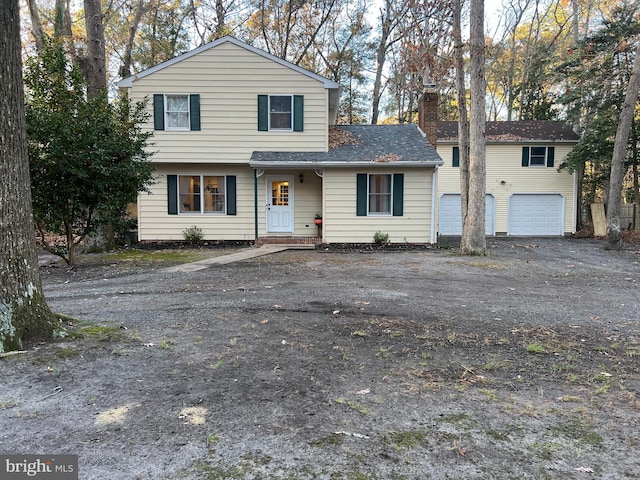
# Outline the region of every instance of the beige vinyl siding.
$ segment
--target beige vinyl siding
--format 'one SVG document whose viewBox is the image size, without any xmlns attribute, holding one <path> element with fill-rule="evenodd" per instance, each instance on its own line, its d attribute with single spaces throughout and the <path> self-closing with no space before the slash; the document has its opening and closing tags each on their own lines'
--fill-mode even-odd
<svg viewBox="0 0 640 480">
<path fill-rule="evenodd" d="M 508 229 L 508 204 L 511 195 L 525 193 L 549 193 L 562 194 L 564 201 L 564 233 L 573 233 L 575 229 L 575 176 L 566 172 L 558 172 L 557 168 L 572 149 L 573 144 L 537 144 L 486 144 L 486 193 L 494 195 L 496 208 L 495 229 L 497 234 L 506 234 Z M 437 149 L 445 164 L 438 169 L 436 208 L 443 193 L 460 193 L 459 167 L 452 167 L 452 153 L 454 145 L 440 143 Z M 522 167 L 522 147 L 532 145 L 555 146 L 554 167 Z M 436 211 L 436 226 L 439 212 Z"/>
<path fill-rule="evenodd" d="M 152 151 L 156 152 L 151 159 L 155 163 L 172 163 L 177 161 L 187 163 L 247 163 L 253 151 L 326 151 L 328 134 L 328 93 L 322 83 L 235 45 L 225 43 L 167 67 L 148 76 L 135 81 L 129 91 L 130 98 L 136 102 L 148 98 L 147 110 L 150 115 L 145 127 L 153 131 L 153 94 L 200 94 L 201 131 L 154 131 Z M 273 95 L 304 95 L 304 132 L 257 132 L 257 98 L 258 94 Z"/>
<path fill-rule="evenodd" d="M 327 243 L 371 243 L 376 231 L 388 234 L 392 243 L 430 243 L 430 238 L 433 169 L 400 169 L 385 168 L 383 169 L 324 169 L 324 205 L 325 219 L 323 223 L 323 241 Z M 380 174 L 404 174 L 404 197 L 403 216 L 356 216 L 356 185 L 357 173 Z"/>
<path fill-rule="evenodd" d="M 187 228 L 194 225 L 202 229 L 206 240 L 254 240 L 253 169 L 232 165 L 174 165 L 158 165 L 154 174 L 156 181 L 150 188 L 150 193 L 141 193 L 138 198 L 138 228 L 139 240 L 183 240 L 183 231 Z M 195 174 L 216 175 L 236 175 L 237 205 L 237 215 L 201 214 L 184 214 L 168 215 L 167 175 L 197 175 Z"/>
</svg>

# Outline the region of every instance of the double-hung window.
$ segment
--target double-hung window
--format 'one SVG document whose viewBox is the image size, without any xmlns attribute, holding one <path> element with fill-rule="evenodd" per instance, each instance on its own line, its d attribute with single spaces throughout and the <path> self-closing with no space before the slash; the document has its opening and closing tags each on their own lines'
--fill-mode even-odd
<svg viewBox="0 0 640 480">
<path fill-rule="evenodd" d="M 197 131 L 201 130 L 200 119 L 200 94 L 153 94 L 153 110 L 154 130 L 183 131 Z"/>
<path fill-rule="evenodd" d="M 304 132 L 304 97 L 301 95 L 258 95 L 258 110 L 257 114 L 258 126 L 258 131 L 293 132 Z"/>
<path fill-rule="evenodd" d="M 522 167 L 554 167 L 554 147 L 548 146 L 526 146 L 522 148 Z"/>
<path fill-rule="evenodd" d="M 292 130 L 292 124 L 293 112 L 292 107 L 293 99 L 292 95 L 280 96 L 273 95 L 269 97 L 269 113 L 270 111 L 269 120 L 270 130 L 285 130 L 289 131 Z"/>
<path fill-rule="evenodd" d="M 190 126 L 189 98 L 188 95 L 165 95 L 165 124 L 167 130 L 189 130 Z"/>
<path fill-rule="evenodd" d="M 400 173 L 388 174 L 371 174 L 361 173 L 356 175 L 356 216 L 403 216 L 404 190 L 404 174 Z"/>
<path fill-rule="evenodd" d="M 225 176 L 193 175 L 180 175 L 178 178 L 178 196 L 179 200 L 178 205 L 180 213 L 214 214 L 225 214 Z"/>
<path fill-rule="evenodd" d="M 369 174 L 368 191 L 368 213 L 376 215 L 391 215 L 392 195 L 392 175 L 388 174 Z"/>
</svg>

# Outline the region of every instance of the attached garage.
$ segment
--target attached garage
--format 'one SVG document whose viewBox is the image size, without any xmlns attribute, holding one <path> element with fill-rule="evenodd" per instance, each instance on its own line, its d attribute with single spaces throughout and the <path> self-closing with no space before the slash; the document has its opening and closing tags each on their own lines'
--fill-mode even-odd
<svg viewBox="0 0 640 480">
<path fill-rule="evenodd" d="M 515 236 L 560 236 L 564 234 L 564 199 L 562 195 L 558 194 L 514 194 L 509 198 L 508 215 L 508 235 Z"/>
<path fill-rule="evenodd" d="M 444 194 L 440 197 L 439 208 L 439 222 L 438 231 L 439 235 L 462 235 L 462 229 L 461 198 L 460 194 Z M 495 198 L 489 194 L 486 197 L 485 226 L 485 234 L 491 236 L 495 234 Z"/>
</svg>

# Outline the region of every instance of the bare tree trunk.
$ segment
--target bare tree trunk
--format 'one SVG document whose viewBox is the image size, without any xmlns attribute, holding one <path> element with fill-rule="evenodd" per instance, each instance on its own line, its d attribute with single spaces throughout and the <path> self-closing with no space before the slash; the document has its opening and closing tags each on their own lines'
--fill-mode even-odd
<svg viewBox="0 0 640 480">
<path fill-rule="evenodd" d="M 457 92 L 458 106 L 458 133 L 459 161 L 462 221 L 466 219 L 468 208 L 469 186 L 469 122 L 468 118 L 464 66 L 464 45 L 462 39 L 461 27 L 462 21 L 462 0 L 455 0 L 453 7 L 453 32 L 454 42 L 456 75 L 455 79 Z"/>
<path fill-rule="evenodd" d="M 585 220 L 583 217 L 583 185 L 585 170 L 585 166 L 584 162 L 580 162 L 577 166 L 575 171 L 576 179 L 576 190 L 577 202 L 576 223 L 575 227 L 577 231 L 582 230 Z M 577 48 L 579 40 L 579 29 L 580 15 L 579 0 L 572 0 L 573 23 L 572 26 L 572 38 L 573 48 Z M 578 113 L 574 118 L 573 129 L 576 134 L 581 135 L 582 131 L 581 121 L 582 107 L 582 97 L 575 99 L 579 106 Z"/>
<path fill-rule="evenodd" d="M 632 161 L 633 178 L 634 204 L 635 204 L 634 211 L 634 230 L 640 230 L 640 182 L 638 164 L 639 157 L 638 144 L 639 137 L 638 139 L 637 123 L 633 120 L 631 129 Z"/>
<path fill-rule="evenodd" d="M 381 34 L 376 53 L 376 73 L 374 81 L 371 124 L 377 124 L 379 115 L 379 106 L 382 93 L 382 77 L 388 46 L 388 40 L 391 33 L 392 25 L 390 0 L 385 0 L 385 4 L 384 11 L 381 10 Z"/>
<path fill-rule="evenodd" d="M 71 38 L 72 34 L 71 25 L 71 17 L 69 9 L 69 0 L 56 0 L 55 7 L 54 32 L 54 38 Z"/>
<path fill-rule="evenodd" d="M 470 33 L 470 83 L 471 91 L 470 114 L 470 133 L 469 178 L 469 194 L 467 215 L 464 219 L 460 250 L 463 255 L 486 255 L 485 220 L 486 185 L 485 162 L 486 157 L 485 142 L 486 115 L 485 106 L 486 87 L 485 80 L 485 49 L 484 26 L 484 0 L 471 0 Z"/>
<path fill-rule="evenodd" d="M 37 5 L 36 0 L 27 0 L 28 8 L 29 10 L 33 36 L 35 41 L 37 51 L 41 53 L 44 49 L 44 39 L 45 37 Z"/>
<path fill-rule="evenodd" d="M 102 18 L 102 11 L 101 0 L 84 0 L 86 30 L 87 38 L 88 51 L 86 56 L 81 63 L 86 78 L 88 83 L 88 96 L 91 98 L 105 92 L 107 87 L 106 76 L 106 59 L 104 29 Z"/>
<path fill-rule="evenodd" d="M 123 79 L 132 75 L 131 65 L 132 63 L 132 52 L 137 32 L 144 10 L 144 0 L 139 0 L 137 4 L 133 21 L 129 29 L 129 35 L 123 57 L 123 62 L 119 72 L 120 75 Z"/>
<path fill-rule="evenodd" d="M 49 336 L 53 330 L 53 316 L 48 307 L 43 294 L 38 267 L 32 212 L 23 89 L 21 59 L 21 49 L 18 0 L 4 0 L 0 5 L 0 50 L 3 54 L 3 60 L 0 64 L 0 239 L 0 276 L 2 283 L 0 290 L 0 352 L 22 348 L 22 341 L 39 336 Z"/>
<path fill-rule="evenodd" d="M 614 148 L 611 166 L 610 183 L 607 210 L 607 249 L 618 250 L 622 249 L 622 234 L 620 222 L 620 215 L 622 191 L 622 185 L 625 172 L 624 166 L 629 137 L 640 86 L 640 43 L 636 50 L 634 64 L 627 88 L 623 107 L 620 114 L 618 126 L 614 143 Z"/>
<path fill-rule="evenodd" d="M 225 11 L 223 3 L 223 0 L 216 0 L 216 5 L 215 9 L 216 11 L 216 19 L 217 23 L 216 27 L 215 36 L 216 38 L 220 38 L 224 36 L 226 27 L 225 18 Z"/>
</svg>

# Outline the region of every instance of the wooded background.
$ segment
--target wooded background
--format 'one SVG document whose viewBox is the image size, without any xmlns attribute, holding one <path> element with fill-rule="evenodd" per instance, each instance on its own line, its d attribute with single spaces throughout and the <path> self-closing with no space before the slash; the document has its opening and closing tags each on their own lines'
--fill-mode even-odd
<svg viewBox="0 0 640 480">
<path fill-rule="evenodd" d="M 416 122 L 417 103 L 427 71 L 441 95 L 441 119 L 457 120 L 453 31 L 453 0 L 83 0 L 24 0 L 23 15 L 24 55 L 33 55 L 43 34 L 62 37 L 70 54 L 90 78 L 96 69 L 92 60 L 100 55 L 99 44 L 104 44 L 106 82 L 113 96 L 115 81 L 225 35 L 230 35 L 342 84 L 342 93 L 338 124 Z M 639 2 L 618 0 L 503 0 L 497 14 L 489 8 L 486 24 L 486 111 L 488 120 L 560 120 L 570 123 L 583 139 L 561 168 L 577 171 L 584 189 L 583 204 L 606 200 L 615 133 L 633 63 L 640 30 Z M 623 196 L 630 202 L 640 198 L 638 175 L 638 132 L 636 120 L 631 127 Z M 468 38 L 469 2 L 463 2 L 463 40 Z M 102 33 L 92 20 L 101 11 Z"/>
</svg>

